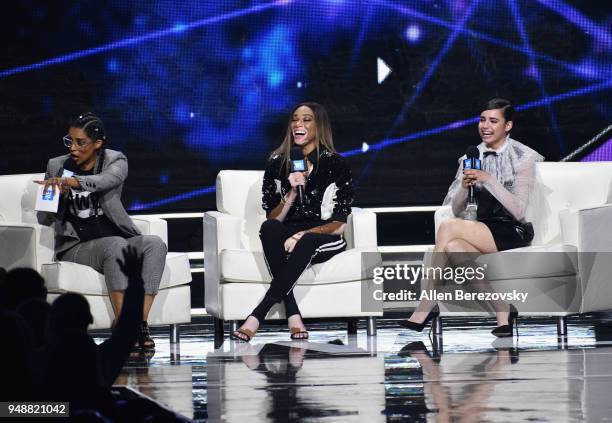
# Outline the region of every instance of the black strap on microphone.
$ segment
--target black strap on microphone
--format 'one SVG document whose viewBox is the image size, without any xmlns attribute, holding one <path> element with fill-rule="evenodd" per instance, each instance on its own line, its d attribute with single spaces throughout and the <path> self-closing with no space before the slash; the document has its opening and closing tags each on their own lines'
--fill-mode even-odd
<svg viewBox="0 0 612 423">
<path fill-rule="evenodd" d="M 291 164 L 291 173 L 296 172 L 303 172 L 307 171 L 307 164 L 304 156 L 300 147 L 292 147 L 290 154 Z M 304 185 L 297 185 L 299 204 L 303 204 L 304 189 Z"/>
</svg>

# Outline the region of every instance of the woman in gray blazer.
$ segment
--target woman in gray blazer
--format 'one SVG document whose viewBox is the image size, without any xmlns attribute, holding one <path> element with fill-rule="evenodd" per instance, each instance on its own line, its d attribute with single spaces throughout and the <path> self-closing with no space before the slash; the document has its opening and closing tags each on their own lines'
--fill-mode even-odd
<svg viewBox="0 0 612 423">
<path fill-rule="evenodd" d="M 128 164 L 126 156 L 120 152 L 108 149 L 104 125 L 98 117 L 91 113 L 85 113 L 70 121 L 69 134 L 62 138 L 70 153 L 49 160 L 44 181 L 37 182 L 60 190 L 61 196 L 58 213 L 38 212 L 38 219 L 41 224 L 53 225 L 55 230 L 55 254 L 57 259 L 87 265 L 104 274 L 106 283 L 117 321 L 121 312 L 127 280 L 118 263 L 124 247 L 132 245 L 144 256 L 143 273 L 145 292 L 143 319 L 139 331 L 137 346 L 143 349 L 155 349 L 155 344 L 150 335 L 147 320 L 154 298 L 158 290 L 165 263 L 167 248 L 159 236 L 141 235 L 131 220 L 121 202 L 121 192 L 128 173 Z"/>
</svg>

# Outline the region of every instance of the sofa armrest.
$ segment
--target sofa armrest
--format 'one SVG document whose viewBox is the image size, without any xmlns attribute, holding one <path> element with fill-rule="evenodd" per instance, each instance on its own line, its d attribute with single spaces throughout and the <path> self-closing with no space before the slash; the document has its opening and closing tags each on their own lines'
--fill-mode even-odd
<svg viewBox="0 0 612 423">
<path fill-rule="evenodd" d="M 17 267 L 29 267 L 35 269 L 40 272 L 43 264 L 52 262 L 54 255 L 54 228 L 38 224 L 2 222 L 0 225 L 0 266 L 9 269 Z"/>
<path fill-rule="evenodd" d="M 377 229 L 376 214 L 370 211 L 367 211 L 360 208 L 353 207 L 351 215 L 349 215 L 344 233 L 344 237 L 347 243 L 347 248 L 370 248 L 376 251 L 378 246 L 377 237 Z"/>
<path fill-rule="evenodd" d="M 216 317 L 220 317 L 221 310 L 220 306 L 221 302 L 219 286 L 221 282 L 220 255 L 221 251 L 225 249 L 240 249 L 241 243 L 242 218 L 214 211 L 204 213 L 203 222 L 203 241 L 205 276 L 205 306 L 208 314 Z"/>
<path fill-rule="evenodd" d="M 564 209 L 559 212 L 559 218 L 563 243 L 575 246 L 579 252 L 612 252 L 612 238 L 610 235 L 610 222 L 612 222 L 612 204 L 606 204 L 601 206 L 582 209 Z"/>
<path fill-rule="evenodd" d="M 438 230 L 441 223 L 445 220 L 455 217 L 452 210 L 452 206 L 443 206 L 435 211 L 434 218 L 434 236 L 437 237 Z"/>
<path fill-rule="evenodd" d="M 563 243 L 575 246 L 578 251 L 578 273 L 582 294 L 582 301 L 579 313 L 585 313 L 599 311 L 606 311 L 612 309 L 612 287 L 609 282 L 609 276 L 612 272 L 612 238 L 609 234 L 609 228 L 612 221 L 612 204 L 606 204 L 601 206 L 582 209 L 566 209 L 559 212 L 559 218 Z"/>
<path fill-rule="evenodd" d="M 130 216 L 132 220 L 136 227 L 140 230 L 143 235 L 157 235 L 162 239 L 166 246 L 168 246 L 168 235 L 167 224 L 166 220 L 151 216 L 139 215 L 135 216 Z"/>
</svg>

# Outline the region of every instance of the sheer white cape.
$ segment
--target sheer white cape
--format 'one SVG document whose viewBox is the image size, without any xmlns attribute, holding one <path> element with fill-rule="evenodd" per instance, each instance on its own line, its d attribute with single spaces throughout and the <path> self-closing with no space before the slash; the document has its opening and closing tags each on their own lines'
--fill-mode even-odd
<svg viewBox="0 0 612 423">
<path fill-rule="evenodd" d="M 488 190 L 517 221 L 525 222 L 525 216 L 530 198 L 533 194 L 535 183 L 535 163 L 544 160 L 544 157 L 529 147 L 513 139 L 508 136 L 502 147 L 496 150 L 488 149 L 484 142 L 478 145 L 483 170 L 494 177 L 484 183 L 477 182 L 477 186 Z M 453 214 L 458 217 L 463 217 L 467 202 L 468 190 L 462 186 L 463 174 L 463 160 L 467 157 L 463 155 L 459 160 L 459 166 L 454 180 L 450 187 L 442 205 L 451 205 Z M 488 151 L 495 152 L 496 154 L 483 155 Z"/>
</svg>

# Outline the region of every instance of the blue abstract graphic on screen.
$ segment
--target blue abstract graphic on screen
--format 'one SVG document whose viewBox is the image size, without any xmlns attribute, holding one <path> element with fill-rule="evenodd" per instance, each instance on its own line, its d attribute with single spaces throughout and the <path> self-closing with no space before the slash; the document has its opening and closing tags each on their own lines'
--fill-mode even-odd
<svg viewBox="0 0 612 423">
<path fill-rule="evenodd" d="M 474 111 L 421 116 L 417 124 L 415 116 L 446 74 L 469 85 L 496 81 L 495 67 L 488 62 L 492 50 L 514 56 L 512 68 L 499 69 L 509 81 L 524 81 L 526 92 L 519 95 L 518 111 L 537 111 L 546 123 L 546 134 L 561 157 L 575 142 L 564 129 L 568 118 L 560 105 L 572 99 L 587 103 L 598 120 L 612 118 L 612 14 L 603 7 L 596 20 L 586 7 L 596 8 L 597 1 L 580 5 L 561 0 L 503 0 L 495 3 L 482 0 L 338 0 L 188 1 L 110 1 L 99 7 L 92 2 L 75 2 L 63 16 L 66 29 L 47 40 L 49 54 L 29 63 L 0 70 L 0 84 L 33 72 L 46 72 L 55 67 L 80 67 L 100 88 L 94 98 L 99 109 L 112 116 L 116 131 L 122 132 L 113 145 L 118 149 L 169 155 L 179 149 L 186 157 L 201 159 L 203 168 L 256 168 L 281 141 L 287 114 L 296 103 L 339 91 L 344 98 L 325 98 L 340 134 L 349 134 L 338 149 L 348 157 L 366 155 L 355 172 L 361 182 L 380 164 L 381 152 L 408 142 L 452 133 L 475 124 Z M 132 209 L 165 208 L 174 203 L 213 193 L 213 179 L 202 180 L 194 173 L 194 183 L 177 192 L 131 198 Z M 561 25 L 581 37 L 560 55 L 551 46 L 568 40 L 549 38 L 538 28 L 548 25 Z M 165 187 L 173 186 L 180 163 L 169 162 L 150 183 Z M 358 103 L 371 94 L 371 106 L 393 104 L 384 115 L 375 116 Z M 386 82 L 376 82 L 376 58 L 390 67 Z M 451 75 L 459 60 L 471 62 L 472 74 Z M 56 103 L 49 96 L 40 99 L 42 110 L 51 111 Z M 32 12 L 35 19 L 44 19 L 49 10 L 42 4 Z M 385 84 L 401 93 L 385 102 Z M 342 121 L 354 102 L 355 123 Z M 457 85 L 448 85 L 448 98 L 456 97 Z M 459 48 L 469 52 L 467 57 L 455 58 Z M 341 92 L 343 84 L 351 87 Z"/>
</svg>

